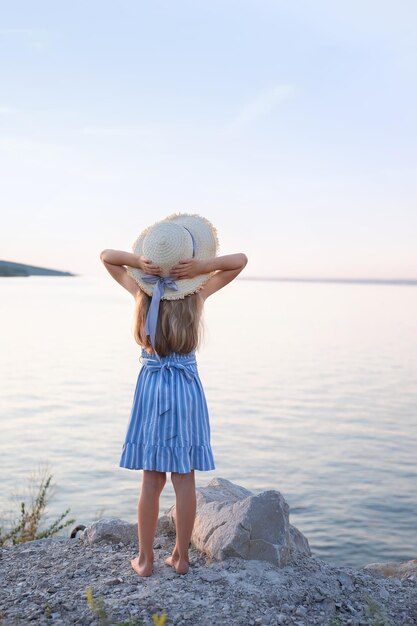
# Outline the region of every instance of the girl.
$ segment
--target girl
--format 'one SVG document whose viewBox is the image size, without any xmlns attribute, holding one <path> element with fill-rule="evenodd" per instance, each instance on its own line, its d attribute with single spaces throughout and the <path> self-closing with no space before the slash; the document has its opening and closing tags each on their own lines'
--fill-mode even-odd
<svg viewBox="0 0 417 626">
<path fill-rule="evenodd" d="M 248 258 L 242 253 L 217 257 L 218 240 L 216 231 L 209 221 L 199 215 L 177 214 L 168 217 L 143 231 L 133 245 L 133 253 L 107 249 L 102 251 L 100 257 L 106 269 L 135 299 L 134 338 L 142 348 L 142 366 L 137 381 L 130 418 L 119 466 L 131 469 L 144 469 L 138 507 L 139 556 L 131 560 L 132 567 L 140 577 L 152 575 L 154 558 L 153 545 L 159 511 L 159 498 L 166 481 L 166 471 L 170 472 L 176 498 L 176 542 L 171 555 L 165 560 L 165 564 L 174 568 L 178 574 L 186 574 L 189 568 L 188 551 L 196 514 L 195 469 L 203 471 L 215 469 L 210 440 L 210 426 L 205 394 L 198 374 L 195 352 L 199 344 L 199 332 L 204 300 L 232 281 L 245 267 Z"/>
</svg>

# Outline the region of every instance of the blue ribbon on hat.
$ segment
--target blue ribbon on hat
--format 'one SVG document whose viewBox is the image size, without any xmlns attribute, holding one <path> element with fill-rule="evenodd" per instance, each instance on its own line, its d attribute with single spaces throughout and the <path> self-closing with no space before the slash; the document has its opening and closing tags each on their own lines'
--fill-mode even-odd
<svg viewBox="0 0 417 626">
<path fill-rule="evenodd" d="M 140 278 L 146 283 L 155 285 L 153 290 L 151 303 L 149 307 L 145 324 L 145 333 L 150 336 L 152 346 L 156 354 L 155 342 L 157 322 L 160 302 L 166 288 L 178 291 L 178 287 L 175 281 L 170 277 L 163 277 L 156 275 L 145 274 Z M 196 251 L 196 241 L 191 231 L 187 227 L 183 226 L 191 236 L 193 247 L 193 257 L 195 257 Z"/>
<path fill-rule="evenodd" d="M 155 342 L 157 322 L 160 302 L 166 288 L 178 291 L 178 287 L 175 281 L 170 277 L 162 277 L 155 275 L 146 274 L 141 277 L 144 282 L 155 285 L 153 290 L 152 299 L 149 307 L 145 324 L 145 333 L 150 336 L 152 345 L 155 351 Z"/>
<path fill-rule="evenodd" d="M 192 240 L 193 248 L 193 255 L 191 256 L 195 257 L 196 251 L 196 242 L 194 237 L 192 233 L 187 227 L 183 226 L 183 228 L 185 228 L 190 235 Z"/>
</svg>

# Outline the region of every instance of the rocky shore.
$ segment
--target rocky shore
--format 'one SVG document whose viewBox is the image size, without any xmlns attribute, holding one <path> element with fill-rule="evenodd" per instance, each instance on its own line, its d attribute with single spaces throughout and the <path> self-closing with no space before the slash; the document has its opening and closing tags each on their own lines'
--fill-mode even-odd
<svg viewBox="0 0 417 626">
<path fill-rule="evenodd" d="M 91 525 L 75 538 L 45 539 L 2 548 L 0 552 L 0 624 L 7 626 L 15 624 L 92 625 L 110 624 L 155 626 L 157 616 L 167 613 L 166 625 L 215 626 L 219 625 L 242 626 L 268 625 L 305 626 L 322 624 L 327 626 L 417 626 L 417 560 L 401 564 L 371 564 L 363 568 L 335 567 L 311 555 L 307 539 L 289 524 L 288 505 L 277 490 L 255 495 L 224 479 L 214 478 L 208 486 L 199 490 L 196 522 L 190 549 L 190 568 L 187 574 L 180 575 L 163 563 L 175 543 L 175 506 L 168 509 L 159 519 L 154 545 L 155 556 L 154 571 L 150 577 L 140 577 L 131 569 L 130 559 L 137 555 L 137 525 L 117 520 L 101 520 Z M 86 593 L 90 588 L 90 605 Z"/>
</svg>

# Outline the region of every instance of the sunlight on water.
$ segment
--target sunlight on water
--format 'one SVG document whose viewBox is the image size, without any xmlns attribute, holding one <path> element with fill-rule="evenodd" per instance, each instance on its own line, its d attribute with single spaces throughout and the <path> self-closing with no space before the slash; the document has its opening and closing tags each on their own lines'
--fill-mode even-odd
<svg viewBox="0 0 417 626">
<path fill-rule="evenodd" d="M 203 486 L 214 476 L 223 476 L 256 492 L 278 488 L 290 504 L 290 521 L 306 535 L 314 555 L 340 564 L 361 565 L 371 561 L 415 558 L 417 406 L 417 290 L 415 286 L 236 281 L 206 302 L 204 343 L 197 357 L 210 411 L 212 446 L 217 469 L 207 472 L 196 472 L 197 486 Z M 118 464 L 139 368 L 139 349 L 132 336 L 134 299 L 108 276 L 40 277 L 2 279 L 0 284 L 2 321 L 1 342 L 1 511 L 15 508 L 13 494 L 25 491 L 28 475 L 42 463 L 48 463 L 57 485 L 50 509 L 54 515 L 69 507 L 79 523 L 87 523 L 100 514 L 134 521 L 142 472 L 118 468 Z M 174 492 L 169 479 L 161 498 L 161 512 L 174 501 Z"/>
</svg>

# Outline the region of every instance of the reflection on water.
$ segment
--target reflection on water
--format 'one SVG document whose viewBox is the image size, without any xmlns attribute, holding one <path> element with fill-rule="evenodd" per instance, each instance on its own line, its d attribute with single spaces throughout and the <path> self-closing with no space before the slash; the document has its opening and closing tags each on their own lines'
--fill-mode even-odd
<svg viewBox="0 0 417 626">
<path fill-rule="evenodd" d="M 417 289 L 413 286 L 286 282 L 255 282 L 239 280 L 206 301 L 206 338 L 197 358 L 210 409 L 212 446 L 217 469 L 207 472 L 196 472 L 197 486 L 203 486 L 214 476 L 223 476 L 256 492 L 278 488 L 290 504 L 290 521 L 305 534 L 315 555 L 338 564 L 361 565 L 371 561 L 415 558 L 417 406 Z M 117 467 L 139 368 L 139 348 L 132 337 L 133 298 L 108 276 L 42 277 L 1 279 L 1 449 L 2 463 L 0 509 L 11 509 L 14 491 L 25 489 L 27 477 L 41 463 L 49 463 L 57 486 L 50 510 L 55 515 L 69 506 L 78 523 L 85 523 L 102 514 L 134 521 L 142 472 Z M 161 498 L 161 512 L 174 501 L 174 492 L 169 479 Z"/>
</svg>

